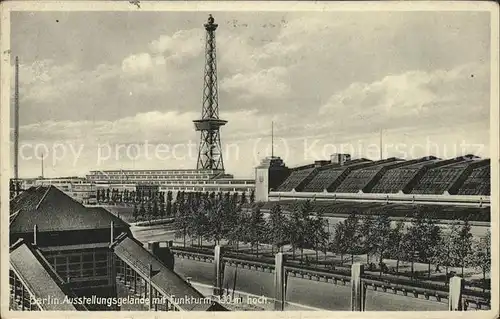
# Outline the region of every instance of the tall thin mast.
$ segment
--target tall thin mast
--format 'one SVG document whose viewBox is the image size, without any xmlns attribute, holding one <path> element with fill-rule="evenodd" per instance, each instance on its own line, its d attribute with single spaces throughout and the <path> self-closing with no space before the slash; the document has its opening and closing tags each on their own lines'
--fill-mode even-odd
<svg viewBox="0 0 500 319">
<path fill-rule="evenodd" d="M 41 177 L 43 180 L 44 176 L 44 154 L 42 151 L 41 164 Z"/>
<path fill-rule="evenodd" d="M 274 122 L 272 122 L 271 140 L 271 157 L 274 158 L 274 126 Z"/>
<path fill-rule="evenodd" d="M 384 159 L 383 158 L 383 151 L 382 146 L 383 148 L 382 144 L 383 146 L 382 137 L 382 129 L 380 129 L 380 160 Z"/>
<path fill-rule="evenodd" d="M 15 84 L 14 107 L 14 119 L 15 123 L 14 126 L 14 166 L 15 194 L 18 195 L 19 193 L 19 184 L 18 180 L 19 176 L 19 165 L 18 161 L 19 143 L 19 59 L 16 55 L 15 62 Z"/>
</svg>

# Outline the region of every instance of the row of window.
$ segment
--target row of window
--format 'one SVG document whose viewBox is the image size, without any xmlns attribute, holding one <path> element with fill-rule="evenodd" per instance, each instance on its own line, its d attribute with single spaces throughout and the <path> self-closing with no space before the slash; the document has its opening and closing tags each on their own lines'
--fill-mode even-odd
<svg viewBox="0 0 500 319">
<path fill-rule="evenodd" d="M 340 170 L 328 170 L 324 171 L 321 171 L 305 186 L 304 191 L 317 192 L 321 192 L 334 182 L 341 174 L 344 171 Z"/>
<path fill-rule="evenodd" d="M 146 182 L 151 184 L 156 183 L 156 184 L 169 185 L 239 185 L 237 184 L 243 185 L 254 184 L 254 180 L 245 180 L 223 181 L 206 181 L 202 180 L 194 181 L 159 181 L 143 180 L 143 182 Z M 115 182 L 119 182 L 120 181 L 114 180 L 110 180 L 111 183 Z"/>
<path fill-rule="evenodd" d="M 214 172 L 212 171 L 203 171 L 201 172 L 197 170 L 188 170 L 184 171 L 185 170 L 181 171 L 94 171 L 90 172 L 90 176 L 95 176 L 100 175 L 98 176 L 115 175 L 158 175 L 156 174 L 165 175 L 174 175 L 178 174 L 183 175 L 191 175 L 210 174 L 214 174 Z"/>
<path fill-rule="evenodd" d="M 413 168 L 411 169 L 397 169 L 386 172 L 372 190 L 373 193 L 391 193 L 396 192 L 402 189 L 415 175 L 421 168 Z"/>
<path fill-rule="evenodd" d="M 219 182 L 200 181 L 192 182 L 171 182 L 147 181 L 148 184 L 153 185 L 208 185 L 215 187 L 221 187 L 225 188 L 227 184 L 228 185 L 249 185 L 253 187 L 254 183 L 249 181 L 234 181 L 233 183 Z M 127 189 L 130 191 L 134 191 L 134 187 L 125 187 L 116 185 L 115 187 L 113 182 L 119 182 L 117 181 L 111 181 L 111 183 L 104 186 L 101 184 L 99 188 L 114 188 L 122 190 L 123 189 Z"/>
<path fill-rule="evenodd" d="M 61 277 L 66 280 L 68 279 L 73 279 L 93 277 L 106 276 L 108 273 L 108 256 L 106 252 L 85 252 L 81 253 L 75 253 L 63 255 L 59 254 L 46 255 L 47 260 Z"/>
<path fill-rule="evenodd" d="M 220 191 L 227 192 L 227 191 L 234 192 L 250 192 L 254 189 L 249 187 L 250 188 L 232 187 L 234 188 L 226 187 L 222 187 L 224 188 L 218 187 L 162 187 L 161 186 L 160 191 L 169 191 L 167 190 L 175 191 L 197 191 L 201 192 L 210 191 L 216 191 L 216 192 Z"/>
<path fill-rule="evenodd" d="M 22 283 L 14 272 L 10 269 L 9 274 L 11 305 L 11 310 L 32 311 L 40 311 L 41 309 L 39 305 L 33 302 L 30 294 L 27 290 L 22 288 Z M 16 298 L 13 297 L 16 296 Z"/>
<path fill-rule="evenodd" d="M 210 179 L 210 176 L 182 176 L 184 175 L 176 176 L 165 176 L 157 175 L 147 176 L 143 175 L 135 176 L 124 175 L 116 176 L 107 176 L 101 175 L 103 176 L 90 177 L 91 180 L 142 180 L 140 179 L 149 180 L 153 179 L 176 180 L 203 180 Z"/>
<path fill-rule="evenodd" d="M 291 174 L 279 188 L 279 190 L 285 191 L 290 190 L 290 191 L 298 186 L 305 178 L 311 174 L 314 169 L 315 168 L 307 168 L 309 169 L 305 169 L 297 171 L 293 171 Z"/>
</svg>

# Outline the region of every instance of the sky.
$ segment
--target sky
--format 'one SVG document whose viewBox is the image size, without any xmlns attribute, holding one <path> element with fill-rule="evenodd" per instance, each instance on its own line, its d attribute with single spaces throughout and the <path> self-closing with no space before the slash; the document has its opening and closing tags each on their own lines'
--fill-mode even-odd
<svg viewBox="0 0 500 319">
<path fill-rule="evenodd" d="M 482 157 L 489 157 L 490 65 L 490 25 L 489 12 L 213 12 L 218 27 L 216 31 L 220 117 L 228 122 L 221 130 L 225 171 L 238 177 L 252 178 L 255 167 L 262 158 L 271 154 L 271 123 L 274 122 L 274 156 L 280 156 L 291 167 L 329 158 L 330 154 L 338 152 L 376 160 L 382 157 L 415 158 L 430 155 L 446 158 L 472 153 Z M 12 67 L 16 54 L 20 60 L 20 177 L 40 176 L 43 155 L 45 176 L 83 176 L 91 170 L 118 169 L 166 169 L 195 168 L 199 138 L 192 121 L 201 118 L 204 63 L 205 22 L 210 12 L 19 12 L 11 14 L 11 45 Z M 11 103 L 11 125 L 14 119 Z"/>
</svg>

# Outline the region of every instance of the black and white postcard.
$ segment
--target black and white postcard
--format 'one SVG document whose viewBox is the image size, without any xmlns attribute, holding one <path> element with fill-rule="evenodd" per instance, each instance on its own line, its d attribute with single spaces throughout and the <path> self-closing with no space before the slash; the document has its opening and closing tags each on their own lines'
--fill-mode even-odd
<svg viewBox="0 0 500 319">
<path fill-rule="evenodd" d="M 40 317 L 171 318 L 166 312 L 190 312 L 188 317 L 213 318 L 237 311 L 237 317 L 254 318 L 256 311 L 267 318 L 316 318 L 380 316 L 446 318 L 467 317 L 498 318 L 499 124 L 499 6 L 493 2 L 204 2 L 120 1 L 7 1 L 1 3 L 1 272 L 1 317 L 26 319 L 31 311 L 44 311 Z"/>
</svg>

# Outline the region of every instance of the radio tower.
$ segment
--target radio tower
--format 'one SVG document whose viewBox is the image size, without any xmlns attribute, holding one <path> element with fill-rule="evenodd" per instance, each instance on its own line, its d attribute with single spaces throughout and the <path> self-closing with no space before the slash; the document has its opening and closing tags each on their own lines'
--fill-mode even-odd
<svg viewBox="0 0 500 319">
<path fill-rule="evenodd" d="M 215 24 L 212 15 L 209 15 L 208 21 L 204 25 L 206 32 L 205 55 L 204 85 L 203 94 L 202 119 L 193 121 L 195 125 L 196 131 L 200 131 L 201 133 L 197 165 L 197 169 L 224 170 L 224 168 L 220 138 L 220 127 L 226 124 L 227 121 L 219 119 L 218 95 L 217 78 L 216 49 L 215 32 L 219 24 Z"/>
</svg>

